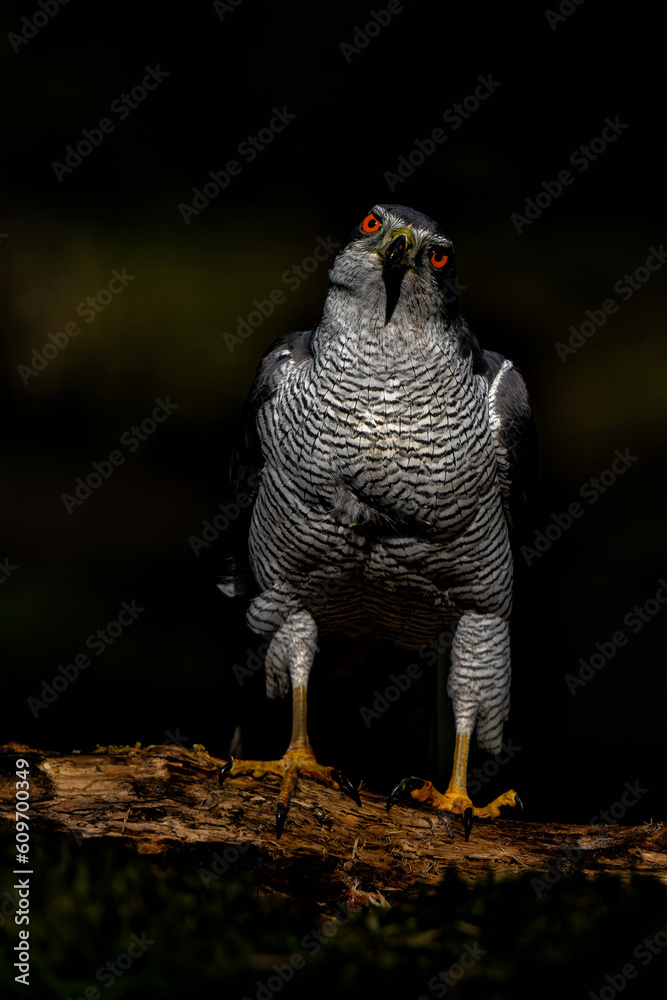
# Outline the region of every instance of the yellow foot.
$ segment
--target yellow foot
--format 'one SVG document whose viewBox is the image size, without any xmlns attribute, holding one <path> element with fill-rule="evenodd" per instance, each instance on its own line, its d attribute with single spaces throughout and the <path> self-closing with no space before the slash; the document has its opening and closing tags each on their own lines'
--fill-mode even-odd
<svg viewBox="0 0 667 1000">
<path fill-rule="evenodd" d="M 227 778 L 242 775 L 251 775 L 258 779 L 270 773 L 282 779 L 276 810 L 277 838 L 281 836 L 289 809 L 292 796 L 301 777 L 345 793 L 361 807 L 361 801 L 357 790 L 350 780 L 335 767 L 322 765 L 316 760 L 311 748 L 307 747 L 290 747 L 281 759 L 270 761 L 232 760 L 221 769 L 219 780 L 221 787 Z"/>
<path fill-rule="evenodd" d="M 436 810 L 461 816 L 464 824 L 465 840 L 468 840 L 474 818 L 498 818 L 502 806 L 522 806 L 521 800 L 514 790 L 508 791 L 499 796 L 485 807 L 474 807 L 465 789 L 450 785 L 446 792 L 440 794 L 431 782 L 415 777 L 403 779 L 391 793 L 387 802 L 387 809 L 402 798 L 410 798 L 425 805 L 430 805 Z"/>
</svg>

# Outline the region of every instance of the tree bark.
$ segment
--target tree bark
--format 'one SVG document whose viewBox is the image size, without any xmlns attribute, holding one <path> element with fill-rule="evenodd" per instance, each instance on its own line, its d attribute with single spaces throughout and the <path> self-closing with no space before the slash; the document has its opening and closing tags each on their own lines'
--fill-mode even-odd
<svg viewBox="0 0 667 1000">
<path fill-rule="evenodd" d="M 395 892 L 409 890 L 419 879 L 433 885 L 451 868 L 468 881 L 492 874 L 500 879 L 531 871 L 545 889 L 572 869 L 592 876 L 604 873 L 647 873 L 667 882 L 667 829 L 662 822 L 638 826 L 583 826 L 525 822 L 517 819 L 477 820 L 466 844 L 460 819 L 452 819 L 453 839 L 434 813 L 396 804 L 388 814 L 385 799 L 362 788 L 362 809 L 345 796 L 307 781 L 297 787 L 282 839 L 275 838 L 275 801 L 278 785 L 274 779 L 230 778 L 220 790 L 217 775 L 224 762 L 206 753 L 166 745 L 110 753 L 59 755 L 11 743 L 0 748 L 0 817 L 14 825 L 17 759 L 24 758 L 30 762 L 28 819 L 31 833 L 47 830 L 72 833 L 84 840 L 104 840 L 174 864 L 193 863 L 203 879 L 233 878 L 235 869 L 251 868 L 259 885 L 270 892 L 330 900 L 347 897 L 349 903 L 381 903 Z"/>
</svg>

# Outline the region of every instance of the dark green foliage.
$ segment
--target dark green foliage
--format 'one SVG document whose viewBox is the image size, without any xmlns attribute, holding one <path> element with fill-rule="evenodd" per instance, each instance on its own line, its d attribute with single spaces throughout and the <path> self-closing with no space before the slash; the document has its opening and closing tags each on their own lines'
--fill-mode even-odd
<svg viewBox="0 0 667 1000">
<path fill-rule="evenodd" d="M 491 879 L 468 887 L 452 870 L 435 890 L 425 888 L 393 899 L 391 907 L 352 914 L 332 903 L 325 913 L 287 899 L 262 895 L 248 872 L 235 871 L 205 885 L 194 863 L 185 871 L 162 867 L 108 846 L 78 845 L 74 839 L 34 841 L 30 931 L 31 996 L 79 997 L 90 987 L 114 998 L 218 996 L 264 1000 L 279 993 L 288 998 L 383 995 L 405 998 L 466 997 L 503 1000 L 520 996 L 559 997 L 596 995 L 631 962 L 638 973 L 627 985 L 632 998 L 654 994 L 667 973 L 667 956 L 654 944 L 655 956 L 641 944 L 667 925 L 667 897 L 663 885 L 649 878 L 601 878 L 591 882 L 576 872 L 537 896 L 529 874 L 500 883 Z M 14 983 L 11 954 L 17 930 L 10 915 L 5 915 L 3 933 L 7 944 L 0 959 L 0 985 L 12 995 L 29 995 Z M 119 974 L 133 935 L 149 945 Z M 11 896 L 13 856 L 4 856 L 2 890 Z"/>
</svg>

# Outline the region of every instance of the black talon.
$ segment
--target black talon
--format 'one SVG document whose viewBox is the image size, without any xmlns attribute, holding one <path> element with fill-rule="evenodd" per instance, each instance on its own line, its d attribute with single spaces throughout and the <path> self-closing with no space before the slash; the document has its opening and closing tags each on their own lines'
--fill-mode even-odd
<svg viewBox="0 0 667 1000">
<path fill-rule="evenodd" d="M 465 836 L 465 841 L 467 842 L 469 838 L 473 823 L 473 807 L 468 807 L 464 812 L 463 816 L 463 820 Z"/>
<path fill-rule="evenodd" d="M 289 807 L 279 802 L 276 808 L 276 829 L 277 839 L 280 839 L 282 834 L 289 809 Z"/>
<path fill-rule="evenodd" d="M 358 807 L 361 807 L 361 800 L 358 791 L 349 778 L 336 769 L 331 772 L 332 778 L 341 786 L 341 790 L 352 799 Z"/>
<path fill-rule="evenodd" d="M 221 768 L 219 775 L 219 786 L 222 787 L 226 779 L 229 775 L 232 769 L 234 761 L 231 760 Z"/>
<path fill-rule="evenodd" d="M 387 812 L 395 802 L 404 797 L 408 797 L 411 790 L 417 788 L 422 788 L 425 783 L 424 779 L 413 776 L 404 779 L 393 789 L 388 798 L 387 803 Z"/>
</svg>

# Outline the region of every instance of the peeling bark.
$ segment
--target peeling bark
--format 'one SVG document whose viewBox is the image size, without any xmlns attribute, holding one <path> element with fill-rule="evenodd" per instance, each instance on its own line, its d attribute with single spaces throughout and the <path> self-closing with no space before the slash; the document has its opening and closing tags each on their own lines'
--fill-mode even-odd
<svg viewBox="0 0 667 1000">
<path fill-rule="evenodd" d="M 155 746 L 121 753 L 58 755 L 11 743 L 0 748 L 0 817 L 14 825 L 16 759 L 23 757 L 30 761 L 30 798 L 29 819 L 31 831 L 69 832 L 84 840 L 103 840 L 177 864 L 195 865 L 215 878 L 226 864 L 225 879 L 237 868 L 251 868 L 259 885 L 266 891 L 323 900 L 347 897 L 381 902 L 384 897 L 413 888 L 418 879 L 430 885 L 441 880 L 449 867 L 471 882 L 490 873 L 500 879 L 531 871 L 547 887 L 572 869 L 590 876 L 614 873 L 650 873 L 667 883 L 667 826 L 660 822 L 641 826 L 582 826 L 523 822 L 514 818 L 476 822 L 467 844 L 458 818 L 452 821 L 453 840 L 436 815 L 398 804 L 387 814 L 385 799 L 362 788 L 361 811 L 345 796 L 306 782 L 297 788 L 282 839 L 276 840 L 274 815 L 278 782 L 274 779 L 235 778 L 218 788 L 217 773 L 224 762 L 205 753 L 176 747 Z"/>
</svg>

